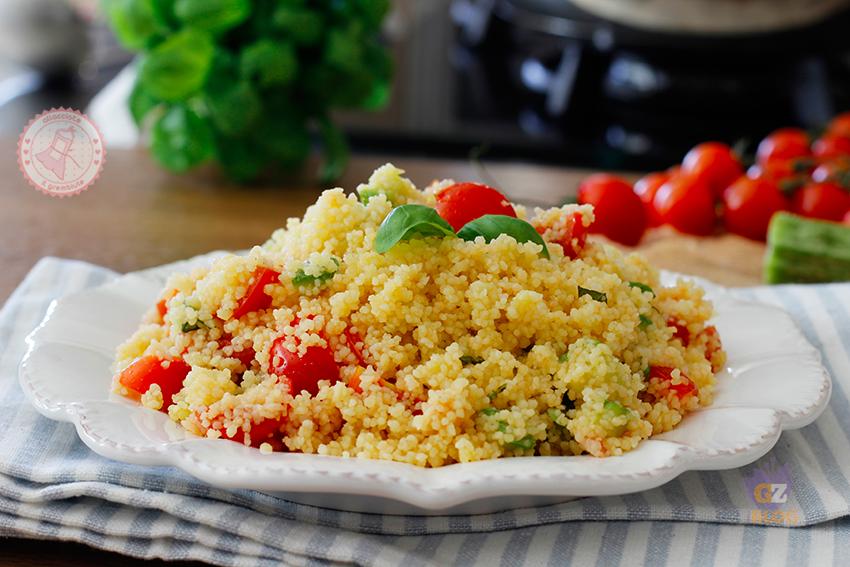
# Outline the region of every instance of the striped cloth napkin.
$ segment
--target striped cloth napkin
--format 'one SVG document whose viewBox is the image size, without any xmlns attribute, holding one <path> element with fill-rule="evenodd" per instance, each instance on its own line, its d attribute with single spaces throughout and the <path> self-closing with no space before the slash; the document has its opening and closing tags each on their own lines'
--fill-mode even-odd
<svg viewBox="0 0 850 567">
<path fill-rule="evenodd" d="M 800 431 L 786 432 L 768 457 L 741 470 L 687 473 L 659 489 L 620 497 L 586 498 L 564 504 L 485 515 L 446 517 L 388 516 L 342 512 L 301 505 L 258 492 L 217 490 L 173 468 L 133 466 L 101 458 L 82 445 L 71 425 L 42 418 L 28 405 L 17 383 L 17 367 L 24 351 L 24 337 L 39 323 L 52 299 L 101 283 L 115 276 L 111 271 L 76 261 L 46 258 L 37 264 L 0 312 L 0 535 L 29 538 L 71 540 L 133 556 L 199 560 L 226 566 L 295 565 L 349 563 L 368 565 L 567 565 L 778 565 L 850 565 L 850 460 L 850 285 L 791 286 L 738 290 L 738 296 L 779 305 L 790 312 L 812 343 L 819 347 L 835 383 L 831 405 L 816 423 Z M 767 469 L 787 474 L 788 498 L 770 517 L 754 502 L 748 478 Z M 764 522 L 778 519 L 801 527 L 765 527 Z"/>
</svg>

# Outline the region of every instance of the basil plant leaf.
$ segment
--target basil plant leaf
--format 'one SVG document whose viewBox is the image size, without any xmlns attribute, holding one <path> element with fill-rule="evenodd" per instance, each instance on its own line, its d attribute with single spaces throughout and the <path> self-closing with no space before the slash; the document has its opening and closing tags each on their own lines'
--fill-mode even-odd
<svg viewBox="0 0 850 567">
<path fill-rule="evenodd" d="M 171 36 L 152 50 L 143 58 L 139 72 L 139 79 L 152 96 L 165 101 L 177 101 L 186 99 L 202 87 L 212 62 L 214 50 L 212 41 L 208 35 L 188 28 Z"/>
<path fill-rule="evenodd" d="M 247 0 L 176 0 L 174 7 L 174 13 L 182 24 L 213 33 L 219 33 L 235 27 L 247 19 L 251 11 L 251 2 Z"/>
<path fill-rule="evenodd" d="M 111 24 L 117 38 L 125 47 L 132 49 L 143 49 L 157 33 L 160 27 L 156 14 L 155 6 L 152 0 L 104 0 L 103 9 Z"/>
<path fill-rule="evenodd" d="M 518 243 L 531 242 L 538 244 L 542 247 L 541 255 L 547 258 L 551 257 L 547 247 L 541 235 L 536 231 L 532 225 L 525 221 L 517 218 L 504 215 L 484 215 L 464 225 L 457 233 L 460 238 L 471 242 L 478 236 L 484 237 L 485 241 L 489 242 L 501 235 L 505 234 L 515 239 Z"/>
<path fill-rule="evenodd" d="M 417 237 L 444 236 L 454 237 L 455 233 L 452 228 L 433 208 L 422 205 L 408 204 L 394 208 L 381 224 L 375 236 L 374 247 L 377 252 L 383 254 L 402 241 Z"/>
<path fill-rule="evenodd" d="M 160 163 L 172 171 L 179 172 L 185 171 L 213 156 L 214 143 L 213 134 L 207 122 L 185 105 L 177 105 L 172 107 L 157 120 L 153 126 L 151 134 L 151 150 Z"/>
</svg>

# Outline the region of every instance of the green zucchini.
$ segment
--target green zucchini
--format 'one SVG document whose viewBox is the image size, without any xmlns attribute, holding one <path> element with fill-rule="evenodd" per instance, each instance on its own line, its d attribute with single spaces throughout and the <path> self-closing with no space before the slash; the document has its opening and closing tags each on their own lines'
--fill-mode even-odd
<svg viewBox="0 0 850 567">
<path fill-rule="evenodd" d="M 778 213 L 773 216 L 768 231 L 764 271 L 765 282 L 773 284 L 795 282 L 808 283 L 850 280 L 850 227 L 836 223 L 809 219 L 787 213 Z"/>
</svg>

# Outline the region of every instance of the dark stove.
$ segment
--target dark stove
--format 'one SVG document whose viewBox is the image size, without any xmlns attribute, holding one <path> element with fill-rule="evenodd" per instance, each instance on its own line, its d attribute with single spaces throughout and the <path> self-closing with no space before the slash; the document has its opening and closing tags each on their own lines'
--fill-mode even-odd
<svg viewBox="0 0 850 567">
<path fill-rule="evenodd" d="M 396 98 L 390 108 L 379 116 L 348 122 L 356 147 L 456 156 L 474 151 L 495 158 L 515 158 L 594 168 L 648 169 L 665 167 L 679 161 L 689 147 L 703 140 L 754 141 L 776 127 L 794 125 L 815 129 L 836 112 L 850 109 L 850 13 L 841 14 L 817 25 L 790 31 L 749 35 L 701 36 L 651 32 L 621 26 L 580 11 L 564 0 L 446 0 L 420 3 L 396 46 L 399 56 Z"/>
</svg>

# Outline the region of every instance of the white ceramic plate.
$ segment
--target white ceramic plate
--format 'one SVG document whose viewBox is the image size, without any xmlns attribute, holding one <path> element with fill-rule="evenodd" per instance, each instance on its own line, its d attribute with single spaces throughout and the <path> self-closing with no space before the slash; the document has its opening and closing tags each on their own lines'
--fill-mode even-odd
<svg viewBox="0 0 850 567">
<path fill-rule="evenodd" d="M 111 459 L 146 465 L 173 465 L 217 487 L 251 489 L 275 493 L 297 501 L 340 509 L 423 514 L 476 513 L 566 500 L 580 496 L 624 494 L 660 486 L 687 470 L 713 470 L 740 467 L 761 457 L 776 443 L 782 430 L 798 428 L 811 423 L 827 405 L 831 390 L 830 377 L 821 364 L 819 351 L 810 345 L 786 313 L 774 307 L 734 299 L 721 288 L 702 281 L 716 305 L 716 323 L 729 357 L 727 368 L 719 375 L 715 402 L 711 407 L 692 413 L 673 431 L 654 437 L 623 456 L 600 459 L 587 456 L 511 458 L 426 469 L 400 463 L 288 453 L 264 454 L 236 443 L 192 437 L 161 414 L 110 393 L 111 363 L 116 346 L 135 330 L 144 311 L 154 303 L 169 273 L 210 262 L 211 255 L 120 277 L 107 284 L 54 301 L 41 325 L 28 337 L 28 351 L 20 366 L 20 383 L 37 410 L 48 418 L 74 423 L 81 439 L 94 451 Z"/>
</svg>

